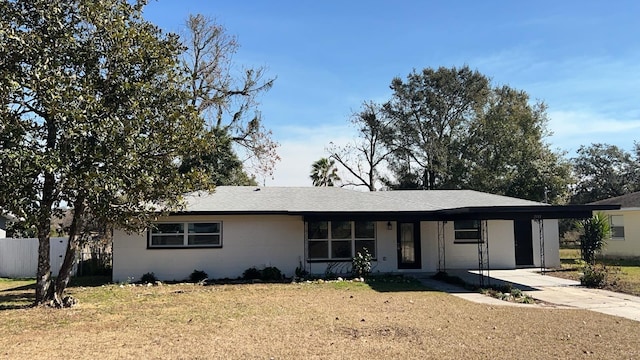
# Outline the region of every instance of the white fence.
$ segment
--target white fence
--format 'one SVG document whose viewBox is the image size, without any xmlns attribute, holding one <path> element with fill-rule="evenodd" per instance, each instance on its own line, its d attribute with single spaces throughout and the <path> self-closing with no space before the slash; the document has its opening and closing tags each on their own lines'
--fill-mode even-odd
<svg viewBox="0 0 640 360">
<path fill-rule="evenodd" d="M 32 238 L 15 239 L 13 238 L 0 238 L 0 277 L 15 278 L 28 278 L 36 276 L 38 260 L 38 239 Z M 50 253 L 51 269 L 54 276 L 57 274 L 62 264 L 66 250 L 68 238 L 58 237 L 50 238 Z"/>
</svg>

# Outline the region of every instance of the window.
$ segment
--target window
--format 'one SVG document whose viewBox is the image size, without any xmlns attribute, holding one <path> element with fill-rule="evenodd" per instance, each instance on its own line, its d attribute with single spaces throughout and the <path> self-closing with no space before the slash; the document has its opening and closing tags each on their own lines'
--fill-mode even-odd
<svg viewBox="0 0 640 360">
<path fill-rule="evenodd" d="M 311 260 L 350 260 L 358 252 L 363 252 L 365 248 L 375 258 L 376 249 L 375 226 L 376 223 L 371 221 L 309 221 L 307 224 L 307 257 Z"/>
<path fill-rule="evenodd" d="M 196 222 L 192 223 L 186 222 L 178 222 L 174 223 L 156 223 L 149 232 L 149 247 L 156 247 L 160 248 L 165 247 L 222 247 L 221 230 L 222 226 L 221 222 Z"/>
<path fill-rule="evenodd" d="M 480 220 L 455 220 L 454 223 L 454 230 L 455 234 L 454 243 L 476 243 L 481 242 L 480 225 Z"/>
<path fill-rule="evenodd" d="M 614 240 L 624 240 L 625 235 L 624 230 L 624 225 L 623 216 L 621 215 L 610 215 L 609 218 L 611 235 L 611 239 Z"/>
</svg>

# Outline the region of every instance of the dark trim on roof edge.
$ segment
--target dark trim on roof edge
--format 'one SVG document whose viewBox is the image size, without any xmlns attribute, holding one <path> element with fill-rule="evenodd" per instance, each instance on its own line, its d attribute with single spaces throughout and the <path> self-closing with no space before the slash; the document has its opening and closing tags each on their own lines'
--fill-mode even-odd
<svg viewBox="0 0 640 360">
<path fill-rule="evenodd" d="M 591 217 L 594 211 L 613 210 L 621 209 L 619 205 L 530 205 L 526 206 L 502 206 L 480 207 L 469 207 L 430 211 L 358 211 L 354 212 L 346 211 L 216 211 L 187 211 L 171 212 L 169 216 L 222 215 L 274 215 L 303 216 L 305 220 L 331 219 L 389 221 L 397 220 L 410 221 L 438 221 L 471 219 L 494 220 L 535 219 L 586 218 Z"/>
</svg>

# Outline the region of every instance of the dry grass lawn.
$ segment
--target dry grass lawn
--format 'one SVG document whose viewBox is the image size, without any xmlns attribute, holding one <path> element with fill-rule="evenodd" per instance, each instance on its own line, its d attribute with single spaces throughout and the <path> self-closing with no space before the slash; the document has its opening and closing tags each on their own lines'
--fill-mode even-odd
<svg viewBox="0 0 640 360">
<path fill-rule="evenodd" d="M 422 359 L 515 359 L 579 359 L 590 358 L 625 359 L 640 358 L 640 323 L 588 311 L 525 307 L 490 306 L 472 303 L 449 295 L 413 286 L 398 287 L 393 291 L 381 291 L 361 283 L 216 285 L 204 286 L 186 284 L 139 287 L 113 285 L 71 288 L 69 292 L 81 302 L 72 309 L 19 308 L 27 303 L 33 290 L 23 287 L 29 283 L 0 282 L 0 359 L 98 358 L 103 359 L 139 358 L 152 359 L 344 359 L 399 358 Z"/>
</svg>

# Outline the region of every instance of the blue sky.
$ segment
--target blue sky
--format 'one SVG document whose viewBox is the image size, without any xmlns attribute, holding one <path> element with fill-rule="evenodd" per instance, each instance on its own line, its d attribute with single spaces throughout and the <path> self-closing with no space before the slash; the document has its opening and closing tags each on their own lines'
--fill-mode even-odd
<svg viewBox="0 0 640 360">
<path fill-rule="evenodd" d="M 185 20 L 190 13 L 200 13 L 213 17 L 237 37 L 241 47 L 235 58 L 237 64 L 251 67 L 266 66 L 270 76 L 277 77 L 274 87 L 259 99 L 264 122 L 281 146 L 278 152 L 282 158 L 272 178 L 259 180 L 269 186 L 310 186 L 309 171 L 312 162 L 326 155 L 325 147 L 331 142 L 344 144 L 354 137 L 348 119 L 365 100 L 385 101 L 390 95 L 389 85 L 393 77 L 405 77 L 415 68 L 468 65 L 493 79 L 494 84 L 504 84 L 528 92 L 532 98 L 548 104 L 549 128 L 554 134 L 547 139 L 553 148 L 567 151 L 570 157 L 581 144 L 605 142 L 630 150 L 634 142 L 640 139 L 640 1 L 439 1 L 275 1 L 187 1 L 159 0 L 150 2 L 145 11 L 145 17 L 167 31 L 183 33 Z"/>
</svg>

